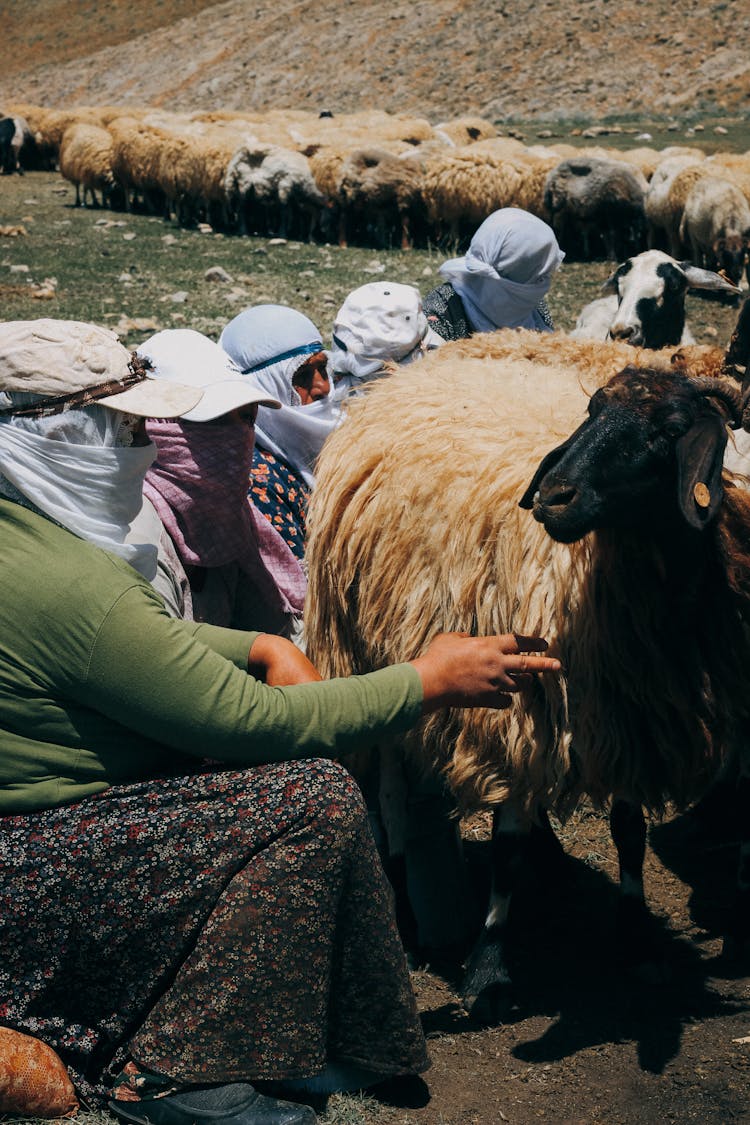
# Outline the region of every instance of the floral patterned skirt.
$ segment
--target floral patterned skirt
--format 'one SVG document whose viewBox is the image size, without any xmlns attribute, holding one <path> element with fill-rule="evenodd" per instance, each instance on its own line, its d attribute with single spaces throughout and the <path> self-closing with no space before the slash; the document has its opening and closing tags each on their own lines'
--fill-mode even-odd
<svg viewBox="0 0 750 1125">
<path fill-rule="evenodd" d="M 126 1059 L 184 1083 L 217 1083 L 312 1076 L 333 1060 L 359 1063 L 384 1074 L 415 1073 L 429 1064 L 385 880 L 358 789 L 344 768 L 320 759 L 120 785 L 74 805 L 0 819 L 0 1023 L 39 1037 L 60 1053 L 83 1097 L 102 1099 Z"/>
</svg>

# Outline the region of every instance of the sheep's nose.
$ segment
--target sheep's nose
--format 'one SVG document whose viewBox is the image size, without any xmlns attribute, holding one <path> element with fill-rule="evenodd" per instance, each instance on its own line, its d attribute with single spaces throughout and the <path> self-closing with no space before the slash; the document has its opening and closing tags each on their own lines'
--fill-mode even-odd
<svg viewBox="0 0 750 1125">
<path fill-rule="evenodd" d="M 635 326 L 628 324 L 613 324 L 610 329 L 610 336 L 615 339 L 626 340 L 630 339 L 635 334 Z"/>
<path fill-rule="evenodd" d="M 574 485 L 564 482 L 560 482 L 545 486 L 543 485 L 539 493 L 539 501 L 545 508 L 558 507 L 565 507 L 571 504 L 575 499 L 577 495 L 577 489 Z"/>
</svg>

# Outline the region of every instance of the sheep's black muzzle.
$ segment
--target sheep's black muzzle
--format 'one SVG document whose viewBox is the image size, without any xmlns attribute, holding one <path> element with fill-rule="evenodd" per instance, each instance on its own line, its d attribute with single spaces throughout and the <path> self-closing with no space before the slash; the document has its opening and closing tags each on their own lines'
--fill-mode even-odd
<svg viewBox="0 0 750 1125">
<path fill-rule="evenodd" d="M 562 543 L 571 543 L 583 537 L 594 525 L 594 516 L 577 486 L 569 481 L 550 475 L 541 480 L 533 497 L 532 512 L 534 519 L 541 523 L 551 538 Z"/>
</svg>

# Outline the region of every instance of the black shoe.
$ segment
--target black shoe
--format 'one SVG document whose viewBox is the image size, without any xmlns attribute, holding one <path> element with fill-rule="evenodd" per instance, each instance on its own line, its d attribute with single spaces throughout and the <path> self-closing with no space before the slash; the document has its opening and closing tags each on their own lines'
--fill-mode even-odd
<svg viewBox="0 0 750 1125">
<path fill-rule="evenodd" d="M 137 1102 L 110 1100 L 109 1107 L 116 1116 L 132 1125 L 315 1125 L 317 1118 L 311 1107 L 278 1100 L 261 1094 L 249 1083 L 233 1083 L 219 1086 L 195 1087 L 159 1098 L 145 1099 Z"/>
</svg>

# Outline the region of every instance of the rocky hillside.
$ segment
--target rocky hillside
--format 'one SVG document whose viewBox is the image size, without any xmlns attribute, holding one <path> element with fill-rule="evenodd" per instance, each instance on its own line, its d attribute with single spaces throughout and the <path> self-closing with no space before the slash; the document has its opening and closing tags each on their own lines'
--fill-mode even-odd
<svg viewBox="0 0 750 1125">
<path fill-rule="evenodd" d="M 3 65 L 0 75 L 0 100 L 23 100 L 46 104 L 158 104 L 170 109 L 220 108 L 305 108 L 342 112 L 368 107 L 420 113 L 434 120 L 476 111 L 494 120 L 579 118 L 594 121 L 608 115 L 746 114 L 750 100 L 750 7 L 738 0 L 684 0 L 677 6 L 670 0 L 459 0 L 348 0 L 259 0 L 253 5 L 244 0 L 128 0 L 128 4 L 97 0 L 9 0 L 4 6 Z"/>
</svg>

